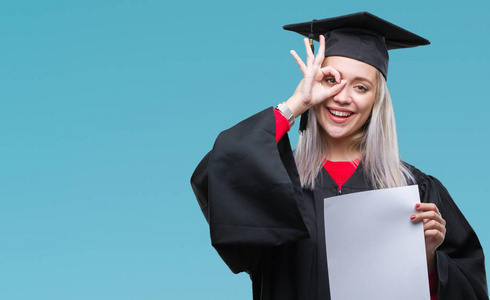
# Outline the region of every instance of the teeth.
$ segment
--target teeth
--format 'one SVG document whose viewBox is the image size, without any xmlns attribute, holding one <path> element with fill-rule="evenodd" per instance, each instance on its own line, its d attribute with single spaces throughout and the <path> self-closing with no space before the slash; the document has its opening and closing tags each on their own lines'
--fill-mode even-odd
<svg viewBox="0 0 490 300">
<path fill-rule="evenodd" d="M 343 112 L 334 110 L 330 110 L 329 108 L 329 112 L 333 115 L 340 117 L 348 117 L 353 113 L 347 112 Z"/>
</svg>

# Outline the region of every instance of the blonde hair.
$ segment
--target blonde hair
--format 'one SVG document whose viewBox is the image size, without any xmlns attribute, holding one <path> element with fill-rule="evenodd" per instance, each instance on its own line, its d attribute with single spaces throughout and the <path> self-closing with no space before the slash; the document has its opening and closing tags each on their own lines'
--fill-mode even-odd
<svg viewBox="0 0 490 300">
<path fill-rule="evenodd" d="M 395 119 L 391 98 L 383 75 L 378 70 L 377 75 L 377 88 L 373 108 L 370 116 L 360 133 L 353 137 L 352 144 L 353 150 L 360 152 L 365 173 L 377 189 L 404 186 L 414 181 L 413 175 L 401 160 L 399 155 Z M 321 127 L 318 123 L 314 109 L 310 109 L 307 129 L 300 135 L 294 155 L 302 186 L 311 189 L 315 188 L 315 181 L 321 170 L 324 160 L 329 154 Z"/>
</svg>

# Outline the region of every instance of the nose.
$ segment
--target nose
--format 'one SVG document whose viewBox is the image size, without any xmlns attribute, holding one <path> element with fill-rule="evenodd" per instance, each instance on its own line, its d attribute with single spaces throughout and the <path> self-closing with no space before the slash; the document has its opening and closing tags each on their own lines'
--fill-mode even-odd
<svg viewBox="0 0 490 300">
<path fill-rule="evenodd" d="M 348 85 L 345 85 L 341 91 L 333 97 L 333 100 L 338 103 L 341 104 L 347 104 L 351 103 L 352 100 L 350 90 L 348 87 Z"/>
</svg>

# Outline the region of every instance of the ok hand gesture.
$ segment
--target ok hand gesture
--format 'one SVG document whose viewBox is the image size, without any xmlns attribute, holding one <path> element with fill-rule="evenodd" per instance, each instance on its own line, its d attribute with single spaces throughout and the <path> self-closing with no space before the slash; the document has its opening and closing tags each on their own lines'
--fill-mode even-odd
<svg viewBox="0 0 490 300">
<path fill-rule="evenodd" d="M 307 60 L 305 64 L 295 51 L 291 49 L 291 53 L 295 59 L 304 77 L 297 87 L 292 97 L 286 103 L 296 118 L 312 106 L 322 102 L 340 92 L 346 84 L 346 80 L 341 80 L 341 74 L 335 69 L 329 66 L 321 67 L 325 58 L 325 37 L 320 34 L 320 45 L 316 58 L 312 51 L 307 39 L 305 37 L 304 41 L 307 54 Z M 335 85 L 331 85 L 332 82 L 328 83 L 325 81 L 335 79 Z"/>
</svg>

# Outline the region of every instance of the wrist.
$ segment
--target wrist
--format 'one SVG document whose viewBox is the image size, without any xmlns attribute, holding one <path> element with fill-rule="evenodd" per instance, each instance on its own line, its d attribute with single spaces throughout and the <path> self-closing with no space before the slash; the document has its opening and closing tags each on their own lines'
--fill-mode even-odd
<svg viewBox="0 0 490 300">
<path fill-rule="evenodd" d="M 294 117 L 295 118 L 299 117 L 302 113 L 306 111 L 309 107 L 305 106 L 299 99 L 296 99 L 295 95 L 293 95 L 285 102 L 287 106 L 288 106 Z"/>
<path fill-rule="evenodd" d="M 435 251 L 428 254 L 427 255 L 428 272 L 431 273 L 436 267 L 436 258 Z"/>
<path fill-rule="evenodd" d="M 287 102 L 282 102 L 276 106 L 275 109 L 286 118 L 289 124 L 289 128 L 290 127 L 294 126 L 295 118 L 292 112 L 286 103 Z"/>
</svg>

